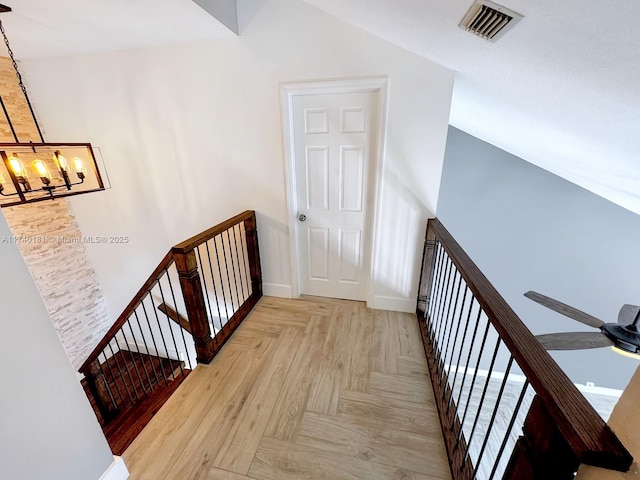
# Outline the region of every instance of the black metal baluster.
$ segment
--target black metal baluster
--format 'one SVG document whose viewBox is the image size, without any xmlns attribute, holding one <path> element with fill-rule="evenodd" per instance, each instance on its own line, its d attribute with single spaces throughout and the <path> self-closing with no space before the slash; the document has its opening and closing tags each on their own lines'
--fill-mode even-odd
<svg viewBox="0 0 640 480">
<path fill-rule="evenodd" d="M 220 237 L 220 241 L 222 245 L 222 250 L 225 267 L 227 285 L 231 301 L 231 305 L 232 315 L 235 314 L 236 308 L 235 303 L 234 305 L 233 291 L 232 291 L 230 278 L 228 265 L 226 251 L 224 244 L 224 238 L 222 233 L 218 236 Z"/>
<path fill-rule="evenodd" d="M 468 329 L 473 308 L 476 301 L 475 296 L 472 294 L 471 300 L 468 313 L 462 340 L 462 344 L 456 364 L 457 366 L 451 388 L 452 396 L 447 406 L 447 414 L 451 405 L 456 382 L 460 367 L 460 361 L 462 358 L 464 348 L 463 347 L 466 343 Z M 458 397 L 458 402 L 460 401 L 464 385 L 464 378 L 465 380 L 469 361 L 473 348 L 479 323 L 481 311 L 480 309 L 476 322 L 472 338 L 473 338 L 471 345 L 469 347 L 469 354 L 467 358 L 467 364 L 462 374 L 463 383 L 461 385 L 460 395 Z M 456 404 L 456 409 L 459 408 L 459 403 Z"/>
<path fill-rule="evenodd" d="M 166 378 L 173 377 L 174 368 L 172 361 L 170 357 L 169 352 L 162 328 L 159 319 L 157 312 L 156 306 L 153 300 L 153 296 L 149 293 L 148 298 L 150 299 L 151 303 L 158 327 L 158 331 L 163 344 L 166 357 L 165 357 L 169 364 L 171 374 Z M 164 370 L 164 364 L 161 360 L 160 354 L 158 356 L 159 362 L 161 370 L 165 371 Z"/>
<path fill-rule="evenodd" d="M 245 291 L 244 283 L 242 275 L 242 270 L 240 267 L 240 262 L 241 258 L 239 254 L 238 247 L 236 232 L 236 226 L 232 227 L 234 242 L 236 253 L 236 257 L 238 261 L 238 275 L 240 279 L 240 290 L 243 296 L 243 304 L 246 300 L 248 296 Z"/>
<path fill-rule="evenodd" d="M 487 317 L 487 325 L 484 330 L 484 334 L 482 338 L 482 343 L 480 343 L 480 349 L 478 352 L 478 360 L 476 363 L 476 367 L 473 371 L 473 376 L 471 379 L 471 385 L 469 388 L 469 394 L 467 397 L 467 402 L 464 407 L 464 413 L 460 422 L 460 432 L 458 432 L 458 440 L 456 443 L 456 447 L 457 447 L 463 432 L 464 423 L 467 418 L 467 413 L 469 410 L 469 405 L 471 402 L 471 397 L 473 394 L 473 389 L 476 385 L 476 379 L 478 376 L 478 370 L 484 349 L 491 324 L 491 323 Z M 467 359 L 467 367 L 464 374 L 469 371 L 469 359 Z M 455 422 L 455 416 L 449 428 L 452 429 Z M 462 395 L 462 390 L 460 390 L 460 397 L 458 397 L 458 405 L 460 405 L 460 398 Z M 480 320 L 480 316 L 482 313 L 482 308 L 478 314 L 478 321 Z M 469 350 L 469 358 L 471 358 L 471 350 Z"/>
<path fill-rule="evenodd" d="M 230 238 L 229 230 L 226 230 L 227 236 L 227 240 L 229 248 L 229 255 L 231 259 L 231 269 L 233 273 L 233 280 L 235 287 L 238 305 L 236 311 L 239 310 L 242 303 L 238 292 L 238 288 L 235 269 L 234 258 Z M 224 231 L 221 235 L 223 242 L 224 246 Z M 230 284 L 232 279 L 229 279 Z M 226 258 L 225 261 L 226 263 Z"/>
<path fill-rule="evenodd" d="M 224 279 L 221 272 L 221 268 L 219 255 L 218 250 L 218 243 L 216 240 L 217 236 L 213 239 L 216 255 L 216 259 L 220 276 L 221 286 L 223 293 L 223 300 L 225 305 L 226 321 L 225 326 L 229 322 L 230 316 L 228 311 L 226 297 L 224 294 Z M 233 299 L 231 298 L 232 315 L 233 313 Z M 229 293 L 231 297 L 231 292 L 229 289 Z M 224 249 L 223 252 L 224 254 Z M 225 262 L 226 264 L 226 259 Z"/>
<path fill-rule="evenodd" d="M 436 318 L 437 306 L 441 300 L 442 290 L 445 274 L 444 261 L 445 253 L 443 247 L 438 243 L 437 259 L 438 261 L 434 273 L 437 277 L 434 284 L 434 292 L 431 297 L 430 300 L 429 312 L 427 321 L 428 331 L 428 341 L 434 346 L 437 325 L 436 324 Z"/>
<path fill-rule="evenodd" d="M 458 271 L 458 281 L 454 306 L 453 311 L 450 318 L 450 326 L 448 331 L 446 343 L 444 341 L 444 336 L 443 339 L 444 352 L 441 348 L 442 371 L 441 371 L 442 375 L 440 379 L 440 385 L 444 377 L 444 373 L 446 366 L 446 359 L 451 341 L 451 336 L 454 329 L 455 317 L 458 306 L 458 302 L 463 281 L 461 274 Z M 451 310 L 451 304 L 450 302 L 447 313 L 447 318 L 449 318 L 449 314 Z M 459 321 L 456 326 L 459 330 Z M 449 364 L 449 372 L 451 366 Z"/>
<path fill-rule="evenodd" d="M 202 279 L 202 283 L 205 295 L 206 303 L 208 308 L 209 318 L 211 323 L 213 324 L 213 320 L 214 316 L 212 310 L 209 297 L 207 284 L 205 276 L 205 271 L 203 267 L 200 251 L 201 245 L 195 248 L 200 269 Z M 177 312 L 177 305 L 174 304 L 176 309 Z"/>
<path fill-rule="evenodd" d="M 476 412 L 475 418 L 471 432 L 467 444 L 467 448 L 465 454 L 465 461 L 468 455 L 471 443 L 480 417 L 480 413 L 482 409 L 488 388 L 490 382 L 493 369 L 501 343 L 500 337 L 498 337 L 490 366 L 487 377 L 480 400 L 478 408 Z M 459 435 L 458 440 L 459 443 L 461 437 Z M 464 460 L 461 464 L 464 465 Z M 478 367 L 476 366 L 476 372 Z"/>
<path fill-rule="evenodd" d="M 218 313 L 218 317 L 221 330 L 223 326 L 222 318 L 216 286 L 215 277 L 212 265 L 208 242 L 208 240 L 205 244 L 210 269 L 213 281 L 214 294 L 216 299 L 216 305 Z M 217 260 L 217 264 L 220 276 L 220 284 L 222 291 L 222 297 L 225 308 L 226 318 L 229 318 L 224 294 L 224 290 L 219 262 Z M 214 248 L 215 246 L 215 240 L 214 242 Z M 216 257 L 217 255 L 217 249 L 216 251 Z M 214 334 L 215 337 L 215 331 Z"/>
<path fill-rule="evenodd" d="M 455 351 L 460 330 L 460 327 L 462 323 L 462 318 L 467 296 L 469 291 L 469 287 L 465 284 L 465 289 L 459 313 L 458 320 L 456 325 L 456 329 L 453 340 L 453 346 L 452 346 L 449 358 L 449 369 L 447 373 L 447 377 L 451 376 L 451 371 L 453 358 Z M 453 395 L 453 387 L 451 387 L 449 400 L 447 402 L 449 403 Z M 459 365 L 456 364 L 456 369 L 454 375 L 454 379 L 458 371 Z M 444 359 L 446 364 L 447 351 L 445 351 Z M 465 326 L 465 331 L 468 324 L 468 322 Z M 442 391 L 446 391 L 445 387 Z M 455 302 L 457 303 L 458 297 Z M 455 316 L 455 310 L 454 313 Z M 462 346 L 461 349 L 462 352 Z"/>
<path fill-rule="evenodd" d="M 440 288 L 440 283 L 442 275 L 442 268 L 443 257 L 441 244 L 437 243 L 434 264 L 433 276 L 431 288 L 431 293 L 429 299 L 429 303 L 426 310 L 427 311 L 425 320 L 428 327 L 429 338 L 432 339 L 432 335 L 434 331 L 433 317 L 435 313 L 435 306 L 439 298 Z"/>
<path fill-rule="evenodd" d="M 244 277 L 248 294 L 250 297 L 253 293 L 252 288 L 251 281 L 248 269 L 248 254 L 246 248 L 246 231 L 243 223 L 239 225 L 239 226 L 240 235 L 241 239 L 242 263 L 244 272 Z"/>
<path fill-rule="evenodd" d="M 135 335 L 132 328 L 130 321 L 130 316 L 126 323 L 129 327 L 132 337 L 134 340 L 134 344 L 136 348 L 139 357 L 142 363 L 143 369 L 146 375 L 149 385 L 151 391 L 153 391 L 153 387 L 151 379 L 149 375 L 148 370 L 145 366 L 145 362 L 137 342 L 135 342 Z M 141 382 L 144 391 L 144 385 L 141 380 Z M 141 330 L 140 332 L 143 337 L 144 342 L 144 337 Z M 123 327 L 123 334 L 124 332 L 124 325 Z M 146 341 L 145 344 L 146 347 Z"/>
<path fill-rule="evenodd" d="M 139 330 L 141 334 L 146 351 L 147 356 L 150 357 L 150 351 L 143 331 L 141 327 L 140 321 L 137 312 L 137 306 L 133 312 L 136 319 Z M 151 366 L 153 371 L 156 383 L 159 387 L 160 384 L 157 372 L 154 365 L 151 361 Z M 150 334 L 153 340 L 153 335 L 150 330 Z M 152 385 L 152 382 L 149 384 Z M 153 390 L 153 387 L 150 389 Z"/>
<path fill-rule="evenodd" d="M 124 324 L 121 329 L 121 333 L 123 337 L 124 341 L 127 346 L 127 351 L 129 352 L 129 356 L 133 365 L 136 374 L 139 380 L 145 396 L 147 394 L 145 386 L 144 388 L 144 383 L 140 374 L 134 354 L 130 349 L 129 341 L 125 334 Z M 134 345 L 138 348 L 135 344 L 135 336 L 134 339 Z M 133 383 L 134 388 L 136 383 Z M 124 353 L 123 358 L 124 360 Z"/>
<path fill-rule="evenodd" d="M 182 338 L 186 356 L 187 356 L 187 361 L 191 370 L 192 365 L 191 358 L 189 352 L 184 331 L 184 328 L 180 328 Z M 167 276 L 169 286 L 174 306 L 175 304 L 177 312 L 177 307 L 176 298 L 172 284 L 171 278 L 168 269 L 165 268 L 165 272 Z M 214 284 L 214 295 L 215 293 L 215 282 Z M 211 281 L 214 281 L 213 277 Z"/>
<path fill-rule="evenodd" d="M 437 322 L 436 329 L 434 337 L 433 342 L 438 351 L 440 350 L 440 345 L 439 341 L 444 322 L 442 320 L 442 314 L 443 314 L 446 302 L 446 297 L 448 296 L 451 277 L 451 272 L 453 268 L 453 264 L 450 258 L 446 255 L 447 268 L 446 266 L 447 271 L 445 275 L 446 279 L 444 283 L 445 285 L 444 289 L 440 294 L 440 298 L 435 318 Z"/>
<path fill-rule="evenodd" d="M 438 262 L 434 274 L 437 276 L 436 281 L 437 282 L 434 286 L 434 293 L 430 300 L 430 304 L 429 313 L 427 321 L 428 327 L 428 337 L 431 344 L 435 341 L 435 333 L 437 328 L 436 317 L 437 310 L 442 294 L 442 288 L 444 281 L 445 273 L 444 252 L 442 247 L 440 245 L 438 252 Z"/>
<path fill-rule="evenodd" d="M 125 391 L 130 401 L 131 405 L 135 404 L 133 397 L 130 392 L 123 374 L 119 363 L 111 345 L 109 342 L 108 346 L 112 354 L 110 360 L 113 359 L 113 364 L 114 362 L 119 375 L 123 385 Z"/>
<path fill-rule="evenodd" d="M 489 480 L 492 480 L 494 477 L 500 462 L 503 453 L 520 410 L 520 408 L 525 397 L 529 384 L 528 380 L 525 380 L 524 384 L 517 402 L 512 416 L 509 423 L 504 439 L 499 450 L 490 475 Z"/>
<path fill-rule="evenodd" d="M 453 320 L 449 315 L 453 296 L 456 289 L 456 284 L 462 279 L 458 271 L 454 267 L 454 277 L 450 287 L 445 296 L 445 302 L 446 306 L 443 310 L 443 318 L 441 322 L 443 326 L 437 339 L 438 354 L 436 366 L 436 374 L 441 378 L 444 371 L 444 362 L 443 353 L 446 347 L 445 343 L 445 339 L 447 336 L 447 332 L 450 332 L 453 327 Z"/>
<path fill-rule="evenodd" d="M 438 292 L 437 302 L 435 302 L 434 309 L 431 320 L 433 327 L 431 337 L 431 343 L 435 344 L 438 332 L 441 325 L 439 321 L 439 317 L 440 307 L 443 302 L 443 298 L 447 281 L 447 277 L 449 273 L 450 263 L 445 251 L 443 248 L 440 270 L 442 272 Z"/>
<path fill-rule="evenodd" d="M 155 352 L 153 356 L 159 358 L 159 351 L 157 345 L 155 336 L 152 329 L 147 311 L 145 305 L 142 300 L 139 305 L 142 307 L 149 330 L 153 343 Z M 158 366 L 166 386 L 168 385 L 168 381 L 165 373 L 164 368 L 160 362 Z M 153 360 L 152 355 L 148 355 L 150 356 L 150 360 L 153 366 Z"/>
<path fill-rule="evenodd" d="M 510 354 L 510 357 L 498 395 L 487 430 L 476 464 L 476 468 L 471 480 L 475 479 L 480 466 L 485 449 L 490 437 L 491 432 L 493 428 L 497 414 L 508 378 L 514 359 Z M 468 449 L 467 451 L 467 457 L 469 454 Z"/>
<path fill-rule="evenodd" d="M 102 367 L 102 363 L 99 362 L 100 370 L 104 376 L 107 384 L 112 383 L 115 387 L 121 402 L 121 406 L 125 407 L 124 406 L 126 402 L 125 401 L 119 386 L 110 364 L 108 362 L 108 358 L 103 348 L 101 355 L 103 355 L 105 360 L 104 363 L 107 367 L 110 373 L 111 381 L 106 380 L 107 378 Z M 99 355 L 98 358 L 99 360 Z"/>
<path fill-rule="evenodd" d="M 127 366 L 125 356 L 116 337 L 114 337 L 116 340 L 116 345 L 118 349 L 117 355 L 118 353 L 120 357 L 116 356 L 116 362 L 119 362 L 118 358 L 121 358 L 124 365 L 124 368 L 126 375 L 129 379 L 133 393 L 135 394 L 136 400 L 140 400 L 140 396 L 135 386 L 135 381 L 131 373 L 131 369 Z"/>
<path fill-rule="evenodd" d="M 175 348 L 176 354 L 178 358 L 177 362 L 180 369 L 180 372 L 183 377 L 185 375 L 184 370 L 182 364 L 183 363 L 180 359 L 179 351 L 173 330 L 172 326 L 172 322 L 168 314 L 166 312 L 165 314 L 169 331 Z M 161 284 L 162 277 L 160 277 L 157 284 L 160 290 L 160 294 L 162 301 L 166 306 L 166 302 Z M 178 327 L 181 329 L 183 327 Z"/>
</svg>

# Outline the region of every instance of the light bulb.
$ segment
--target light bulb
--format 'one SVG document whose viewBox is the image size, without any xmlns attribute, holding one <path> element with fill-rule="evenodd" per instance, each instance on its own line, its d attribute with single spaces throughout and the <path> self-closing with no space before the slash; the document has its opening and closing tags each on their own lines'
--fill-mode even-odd
<svg viewBox="0 0 640 480">
<path fill-rule="evenodd" d="M 25 178 L 28 176 L 27 172 L 19 158 L 15 155 L 9 158 L 9 164 L 11 169 L 16 177 L 21 177 Z"/>
<path fill-rule="evenodd" d="M 615 352 L 621 355 L 638 360 L 640 360 L 640 356 L 639 354 L 635 354 L 621 349 L 614 346 L 610 348 Z"/>
<path fill-rule="evenodd" d="M 72 160 L 74 164 L 74 169 L 75 167 L 76 172 L 81 173 L 79 172 L 84 172 L 83 161 L 78 157 L 74 157 Z"/>
<path fill-rule="evenodd" d="M 41 179 L 50 179 L 51 175 L 44 161 L 40 160 L 41 159 L 37 159 L 33 161 L 33 166 Z"/>
<path fill-rule="evenodd" d="M 56 151 L 54 155 L 53 156 L 53 160 L 57 167 L 61 172 L 63 171 L 67 171 L 68 169 L 68 163 L 66 159 L 63 155 L 61 155 L 59 151 Z"/>
<path fill-rule="evenodd" d="M 39 159 L 35 159 L 32 164 L 42 182 L 45 187 L 43 188 L 47 188 L 50 184 L 51 180 L 51 175 L 44 161 Z"/>
</svg>

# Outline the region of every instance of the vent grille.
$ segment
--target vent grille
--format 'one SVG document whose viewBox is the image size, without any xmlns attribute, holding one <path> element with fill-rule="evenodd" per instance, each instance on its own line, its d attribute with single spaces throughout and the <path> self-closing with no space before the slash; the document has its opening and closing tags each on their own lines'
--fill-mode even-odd
<svg viewBox="0 0 640 480">
<path fill-rule="evenodd" d="M 469 10 L 458 26 L 470 32 L 487 40 L 494 42 L 512 28 L 514 24 L 522 18 L 521 15 L 504 7 L 489 1 L 476 1 Z"/>
</svg>

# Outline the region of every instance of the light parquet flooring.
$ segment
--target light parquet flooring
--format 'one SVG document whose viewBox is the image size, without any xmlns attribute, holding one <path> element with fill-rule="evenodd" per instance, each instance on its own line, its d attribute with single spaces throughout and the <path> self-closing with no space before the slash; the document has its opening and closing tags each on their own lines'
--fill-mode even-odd
<svg viewBox="0 0 640 480">
<path fill-rule="evenodd" d="M 364 303 L 311 297 L 294 300 L 264 297 L 211 364 L 196 368 L 123 455 L 133 480 L 376 480 L 380 479 L 431 480 L 451 478 L 416 319 L 414 315 L 367 309 Z"/>
</svg>

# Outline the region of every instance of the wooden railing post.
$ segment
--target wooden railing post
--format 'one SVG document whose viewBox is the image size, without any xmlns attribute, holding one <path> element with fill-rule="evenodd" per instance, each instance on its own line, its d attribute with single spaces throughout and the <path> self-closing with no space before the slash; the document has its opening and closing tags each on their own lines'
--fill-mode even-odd
<svg viewBox="0 0 640 480">
<path fill-rule="evenodd" d="M 570 480 L 574 478 L 574 473 L 578 468 L 580 461 L 573 453 L 568 443 L 560 433 L 557 427 L 537 396 L 536 396 L 528 412 L 523 428 L 523 436 L 519 437 L 502 480 L 533 480 L 543 478 L 551 478 L 559 480 Z"/>
<path fill-rule="evenodd" d="M 99 412 L 103 419 L 105 425 L 109 423 L 118 415 L 119 411 L 116 402 L 100 367 L 100 361 L 97 359 L 87 365 L 87 367 L 81 372 L 85 375 L 88 387 L 94 399 Z"/>
<path fill-rule="evenodd" d="M 416 314 L 423 318 L 430 301 L 431 284 L 435 265 L 435 257 L 436 237 L 435 232 L 431 226 L 431 219 L 426 230 L 425 240 L 419 285 Z"/>
<path fill-rule="evenodd" d="M 255 301 L 262 297 L 262 276 L 258 241 L 255 211 L 251 217 L 244 221 L 247 246 L 247 252 L 252 285 L 252 294 L 254 297 Z"/>
<path fill-rule="evenodd" d="M 207 314 L 206 307 L 195 251 L 192 249 L 185 251 L 174 247 L 173 252 L 187 314 L 191 328 L 191 332 L 194 339 L 197 357 L 197 361 L 201 363 L 210 363 L 215 355 L 215 343 L 212 337 Z"/>
</svg>

